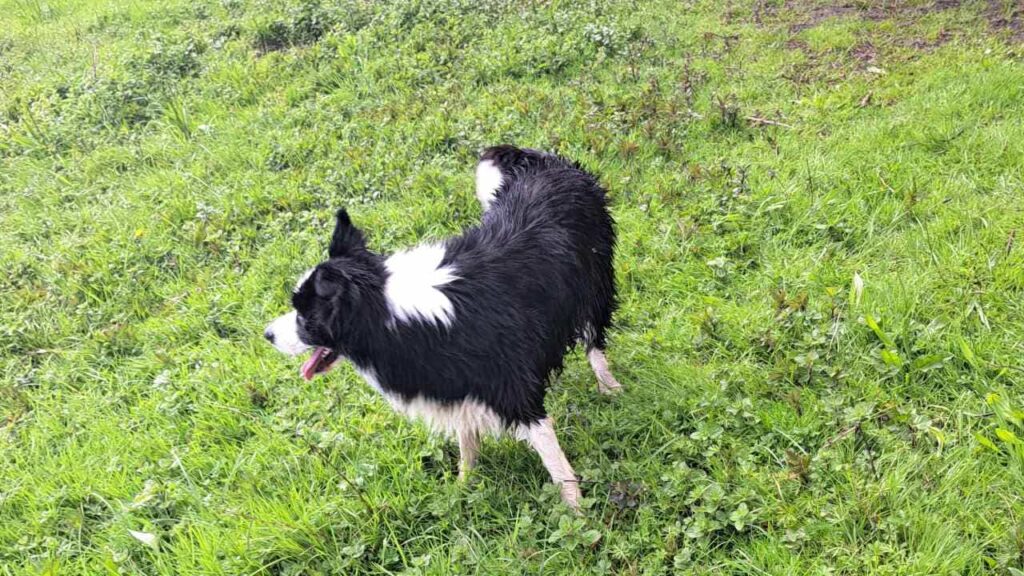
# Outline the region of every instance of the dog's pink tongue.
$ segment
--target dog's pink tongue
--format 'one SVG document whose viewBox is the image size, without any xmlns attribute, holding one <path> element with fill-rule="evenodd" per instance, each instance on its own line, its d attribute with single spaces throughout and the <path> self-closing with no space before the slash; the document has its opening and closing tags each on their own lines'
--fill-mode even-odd
<svg viewBox="0 0 1024 576">
<path fill-rule="evenodd" d="M 321 360 L 329 353 L 329 349 L 322 347 L 317 347 L 309 358 L 305 361 L 300 370 L 302 377 L 307 381 L 312 379 L 316 374 Z"/>
</svg>

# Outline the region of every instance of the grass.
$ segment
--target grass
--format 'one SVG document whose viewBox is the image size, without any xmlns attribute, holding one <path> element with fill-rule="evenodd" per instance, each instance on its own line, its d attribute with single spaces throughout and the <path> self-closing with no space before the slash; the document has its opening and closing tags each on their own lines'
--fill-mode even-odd
<svg viewBox="0 0 1024 576">
<path fill-rule="evenodd" d="M 864 2 L 832 7 L 807 1 L 661 2 L 321 2 L 0 0 L 0 574 L 1023 574 L 1024 570 L 1024 202 L 1024 78 L 1021 11 L 1011 2 Z M 586 515 L 577 519 L 561 506 L 534 454 L 510 440 L 486 443 L 480 469 L 467 486 L 455 482 L 455 447 L 396 417 L 348 367 L 310 384 L 260 338 L 264 323 L 284 309 L 293 277 L 323 256 L 334 208 L 346 206 L 381 251 L 454 233 L 480 217 L 471 180 L 476 151 L 498 141 L 557 150 L 592 167 L 611 190 L 621 239 L 617 265 L 623 300 L 609 354 L 626 394 L 600 398 L 584 361 L 575 354 L 548 396 L 567 454 L 584 481 Z"/>
</svg>

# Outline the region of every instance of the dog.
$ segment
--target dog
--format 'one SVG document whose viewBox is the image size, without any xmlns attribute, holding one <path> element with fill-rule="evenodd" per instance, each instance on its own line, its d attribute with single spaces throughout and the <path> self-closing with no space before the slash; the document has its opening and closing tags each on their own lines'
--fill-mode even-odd
<svg viewBox="0 0 1024 576">
<path fill-rule="evenodd" d="M 263 335 L 281 352 L 295 356 L 313 350 L 299 372 L 307 380 L 328 371 L 344 359 L 399 412 L 424 422 L 433 430 L 456 438 L 460 451 L 459 478 L 463 480 L 475 464 L 482 435 L 508 433 L 527 442 L 538 454 L 566 504 L 577 509 L 580 496 L 577 476 L 561 448 L 543 402 L 549 381 L 562 370 L 564 356 L 578 343 L 582 343 L 602 394 L 620 391 L 621 385 L 612 374 L 605 354 L 607 331 L 617 304 L 613 263 L 616 235 L 603 186 L 578 164 L 551 153 L 505 145 L 488 148 L 481 154 L 476 169 L 476 195 L 483 209 L 481 221 L 458 236 L 387 255 L 369 249 L 366 237 L 343 208 L 337 212 L 327 260 L 303 273 L 291 294 L 293 310 L 270 323 Z"/>
</svg>

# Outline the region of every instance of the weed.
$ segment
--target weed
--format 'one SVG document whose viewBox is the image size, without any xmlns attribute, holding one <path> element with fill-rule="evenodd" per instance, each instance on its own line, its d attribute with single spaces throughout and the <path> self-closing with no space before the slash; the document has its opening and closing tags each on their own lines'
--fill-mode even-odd
<svg viewBox="0 0 1024 576">
<path fill-rule="evenodd" d="M 165 109 L 165 118 L 167 122 L 177 130 L 181 137 L 187 140 L 192 139 L 193 130 L 192 123 L 187 109 L 183 101 L 179 98 L 175 98 L 168 102 Z"/>
</svg>

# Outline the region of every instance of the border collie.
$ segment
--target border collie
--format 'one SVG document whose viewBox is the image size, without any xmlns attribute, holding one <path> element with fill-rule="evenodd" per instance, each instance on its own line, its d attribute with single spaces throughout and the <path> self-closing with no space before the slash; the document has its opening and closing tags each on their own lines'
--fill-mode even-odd
<svg viewBox="0 0 1024 576">
<path fill-rule="evenodd" d="M 578 341 L 584 344 L 602 394 L 620 390 L 605 358 L 606 332 L 616 305 L 613 257 L 615 234 L 604 191 L 596 179 L 575 163 L 549 153 L 503 145 L 484 150 L 476 169 L 476 194 L 484 209 L 481 223 L 444 242 L 424 244 L 386 256 L 368 249 L 365 234 L 355 226 L 344 209 L 338 211 L 327 259 L 302 275 L 291 294 L 293 311 L 272 321 L 264 335 L 279 351 L 293 356 L 313 349 L 300 371 L 307 381 L 347 358 L 361 376 L 397 410 L 457 439 L 460 451 L 459 478 L 463 479 L 475 463 L 482 434 L 508 432 L 534 447 L 567 505 L 576 508 L 580 494 L 576 475 L 560 447 L 543 402 L 549 379 L 563 368 L 563 357 Z"/>
</svg>

